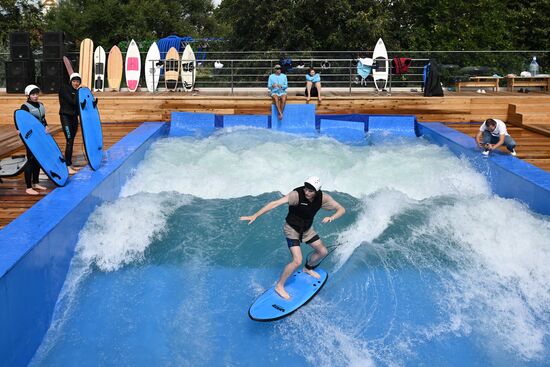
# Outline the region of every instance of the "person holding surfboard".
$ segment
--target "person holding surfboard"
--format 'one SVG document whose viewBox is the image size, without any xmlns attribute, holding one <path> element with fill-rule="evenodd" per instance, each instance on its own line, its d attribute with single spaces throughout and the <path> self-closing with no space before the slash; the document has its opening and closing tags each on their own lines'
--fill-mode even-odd
<svg viewBox="0 0 550 367">
<path fill-rule="evenodd" d="M 287 95 L 286 90 L 288 86 L 287 78 L 285 74 L 281 72 L 281 67 L 278 63 L 274 68 L 274 72 L 269 76 L 268 83 L 268 89 L 270 90 L 270 94 L 277 109 L 278 113 L 278 118 L 280 121 L 283 117 L 283 112 L 285 108 L 286 104 L 286 99 Z"/>
<path fill-rule="evenodd" d="M 321 191 L 321 182 L 318 177 L 312 176 L 305 181 L 303 186 L 298 187 L 280 199 L 272 201 L 251 216 L 241 216 L 239 220 L 246 221 L 250 225 L 260 216 L 284 204 L 288 204 L 289 208 L 283 229 L 292 258 L 291 262 L 286 265 L 275 287 L 275 291 L 283 298 L 287 300 L 292 297 L 284 288 L 286 280 L 300 267 L 302 260 L 302 254 L 300 246 L 303 241 L 313 248 L 314 252 L 306 262 L 303 271 L 315 278 L 319 279 L 319 274 L 314 270 L 328 254 L 327 248 L 314 229 L 312 225 L 315 216 L 320 209 L 335 211 L 332 215 L 323 218 L 322 223 L 329 223 L 339 218 L 345 214 L 345 209 L 328 194 Z"/>
<path fill-rule="evenodd" d="M 39 120 L 44 127 L 47 134 L 50 133 L 45 116 L 46 111 L 43 103 L 39 102 L 39 98 L 40 88 L 37 86 L 32 84 L 25 87 L 25 94 L 27 98 L 26 102 L 22 104 L 20 109 L 30 113 Z M 46 187 L 40 185 L 39 182 L 40 164 L 27 146 L 26 151 L 28 164 L 25 168 L 24 175 L 26 186 L 26 193 L 30 195 L 36 195 L 40 194 L 35 190 L 46 190 Z"/>
<path fill-rule="evenodd" d="M 72 160 L 74 140 L 78 129 L 78 117 L 79 113 L 78 108 L 78 90 L 81 85 L 81 77 L 79 73 L 72 73 L 70 76 L 70 83 L 62 86 L 59 92 L 59 97 L 60 109 L 59 111 L 61 123 L 66 140 L 65 157 L 66 163 L 68 168 L 69 174 L 75 174 L 78 170 L 72 166 Z"/>
<path fill-rule="evenodd" d="M 306 98 L 307 96 L 306 101 L 309 102 L 311 98 L 311 95 L 312 87 L 315 86 L 317 93 L 318 101 L 320 102 L 322 101 L 321 94 L 321 81 L 320 74 L 317 74 L 314 68 L 310 66 L 308 74 L 306 74 L 306 94 L 307 92 Z"/>
</svg>

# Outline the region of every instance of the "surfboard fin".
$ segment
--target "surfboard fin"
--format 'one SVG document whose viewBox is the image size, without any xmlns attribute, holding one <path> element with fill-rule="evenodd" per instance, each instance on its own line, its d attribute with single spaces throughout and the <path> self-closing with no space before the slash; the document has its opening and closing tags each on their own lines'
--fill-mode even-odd
<svg viewBox="0 0 550 367">
<path fill-rule="evenodd" d="M 60 175 L 53 171 L 50 171 L 50 177 L 57 178 L 57 179 L 61 179 Z"/>
<path fill-rule="evenodd" d="M 85 109 L 86 104 L 87 100 L 84 100 L 84 101 L 80 103 L 81 107 L 81 109 Z"/>
<path fill-rule="evenodd" d="M 93 101 L 93 108 L 97 108 L 98 100 L 96 97 Z"/>
<path fill-rule="evenodd" d="M 63 156 L 60 156 L 59 158 L 62 163 L 65 163 L 66 161 Z"/>
</svg>

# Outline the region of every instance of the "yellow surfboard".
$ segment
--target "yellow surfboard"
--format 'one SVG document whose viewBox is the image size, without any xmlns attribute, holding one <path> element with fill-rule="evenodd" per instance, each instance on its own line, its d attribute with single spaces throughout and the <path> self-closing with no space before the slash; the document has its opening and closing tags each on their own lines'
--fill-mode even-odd
<svg viewBox="0 0 550 367">
<path fill-rule="evenodd" d="M 86 38 L 81 42 L 80 47 L 79 73 L 81 76 L 82 81 L 81 86 L 91 88 L 93 87 L 92 70 L 93 72 L 93 42 L 90 38 Z"/>
<path fill-rule="evenodd" d="M 111 48 L 108 55 L 107 70 L 107 77 L 108 83 L 110 90 L 115 91 L 119 91 L 122 79 L 123 65 L 123 61 L 122 54 L 119 48 L 116 45 Z"/>
</svg>

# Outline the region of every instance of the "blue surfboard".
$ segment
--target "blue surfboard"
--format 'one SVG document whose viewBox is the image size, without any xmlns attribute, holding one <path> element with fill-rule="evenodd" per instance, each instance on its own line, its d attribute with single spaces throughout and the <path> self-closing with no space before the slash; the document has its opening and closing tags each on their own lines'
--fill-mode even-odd
<svg viewBox="0 0 550 367">
<path fill-rule="evenodd" d="M 13 113 L 16 126 L 25 145 L 33 154 L 43 170 L 50 179 L 58 186 L 64 186 L 69 176 L 68 170 L 62 153 L 59 147 L 51 135 L 45 132 L 45 128 L 36 117 L 24 110 L 17 110 Z"/>
<path fill-rule="evenodd" d="M 259 321 L 274 321 L 285 317 L 291 314 L 311 300 L 325 284 L 328 278 L 327 272 L 322 269 L 318 268 L 315 270 L 322 278 L 317 279 L 301 271 L 297 271 L 285 282 L 285 289 L 292 299 L 286 300 L 276 293 L 274 287 L 270 288 L 259 297 L 256 300 L 251 306 L 249 310 L 249 316 L 252 320 Z"/>
<path fill-rule="evenodd" d="M 94 170 L 100 169 L 100 167 L 103 156 L 103 143 L 102 130 L 99 112 L 97 108 L 97 101 L 88 87 L 81 87 L 78 93 L 80 117 L 81 119 L 82 132 L 86 155 L 90 166 Z"/>
</svg>

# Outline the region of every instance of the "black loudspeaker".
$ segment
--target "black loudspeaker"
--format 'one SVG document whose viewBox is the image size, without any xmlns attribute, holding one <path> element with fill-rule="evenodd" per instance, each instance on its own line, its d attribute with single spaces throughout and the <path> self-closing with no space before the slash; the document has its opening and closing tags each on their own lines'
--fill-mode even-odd
<svg viewBox="0 0 550 367">
<path fill-rule="evenodd" d="M 43 60 L 54 60 L 58 61 L 61 60 L 64 54 L 64 32 L 45 32 L 43 36 Z"/>
<path fill-rule="evenodd" d="M 30 60 L 28 61 L 13 61 L 5 63 L 6 79 L 6 91 L 9 93 L 24 93 L 24 88 L 29 84 L 35 83 L 34 60 Z"/>
<path fill-rule="evenodd" d="M 14 32 L 10 34 L 10 53 L 12 61 L 23 60 L 28 60 L 32 59 L 32 53 L 30 45 L 30 38 L 29 33 L 25 32 Z"/>
<path fill-rule="evenodd" d="M 63 79 L 64 74 L 63 70 L 63 63 L 60 61 L 41 61 L 41 89 L 43 93 L 55 93 L 59 92 Z"/>
</svg>

